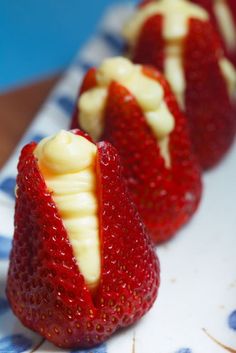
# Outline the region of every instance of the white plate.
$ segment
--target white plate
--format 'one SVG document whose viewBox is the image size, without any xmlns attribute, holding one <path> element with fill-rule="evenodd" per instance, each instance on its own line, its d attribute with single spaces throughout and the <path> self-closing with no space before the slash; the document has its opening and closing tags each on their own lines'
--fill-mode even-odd
<svg viewBox="0 0 236 353">
<path fill-rule="evenodd" d="M 221 165 L 204 176 L 204 194 L 199 210 L 192 220 L 171 242 L 156 249 L 161 262 L 161 285 L 158 299 L 150 312 L 134 326 L 115 335 L 107 342 L 96 349 L 79 350 L 75 352 L 112 353 L 211 353 L 236 352 L 236 206 L 236 147 L 235 144 L 230 153 Z M 129 14 L 131 7 L 127 5 L 113 8 L 107 14 L 98 33 L 79 54 L 68 72 L 49 98 L 10 160 L 1 172 L 0 179 L 0 335 L 0 351 L 5 353 L 38 352 L 56 352 L 60 350 L 20 324 L 17 318 L 13 316 L 5 298 L 5 286 L 9 252 L 13 228 L 13 220 L 14 200 L 13 195 L 17 162 L 20 146 L 29 141 L 39 139 L 69 125 L 69 119 L 73 106 L 79 83 L 87 66 L 97 64 L 103 57 L 115 55 L 120 51 L 119 29 L 124 18 Z"/>
</svg>

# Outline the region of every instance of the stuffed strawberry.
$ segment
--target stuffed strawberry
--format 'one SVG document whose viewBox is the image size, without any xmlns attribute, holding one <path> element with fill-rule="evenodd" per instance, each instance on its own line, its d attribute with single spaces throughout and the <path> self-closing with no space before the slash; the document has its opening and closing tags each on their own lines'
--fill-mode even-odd
<svg viewBox="0 0 236 353">
<path fill-rule="evenodd" d="M 124 168 L 124 175 L 134 200 L 154 242 L 159 243 L 164 241 L 173 236 L 176 231 L 189 220 L 197 208 L 201 194 L 201 184 L 199 167 L 194 157 L 188 135 L 186 120 L 180 111 L 173 95 L 165 79 L 154 69 L 133 64 L 125 58 L 120 57 L 105 60 L 97 70 L 91 69 L 85 77 L 78 102 L 78 107 L 74 115 L 72 126 L 78 126 L 90 134 L 94 140 L 106 139 L 114 145 L 120 153 Z"/>
<path fill-rule="evenodd" d="M 236 80 L 236 75 L 233 66 L 223 55 L 223 51 L 218 36 L 209 20 L 209 15 L 204 9 L 186 0 L 161 0 L 146 2 L 137 10 L 124 29 L 124 36 L 127 41 L 131 58 L 137 63 L 153 65 L 165 74 L 176 96 L 181 107 L 188 119 L 192 141 L 201 166 L 205 169 L 211 168 L 219 162 L 224 156 L 233 142 L 236 130 L 235 105 L 233 98 Z"/>
<path fill-rule="evenodd" d="M 205 8 L 208 12 L 210 16 L 211 20 L 220 36 L 223 46 L 226 52 L 227 56 L 236 67 L 236 0 L 191 0 L 192 2 L 197 4 Z"/>
<path fill-rule="evenodd" d="M 142 317 L 151 307 L 156 297 L 159 284 L 159 263 L 142 222 L 135 208 L 129 198 L 121 174 L 120 160 L 115 149 L 109 143 L 101 142 L 95 145 L 79 131 L 72 132 L 62 131 L 55 136 L 42 140 L 38 145 L 31 143 L 23 148 L 19 161 L 16 193 L 15 230 L 7 284 L 7 295 L 14 312 L 24 325 L 34 330 L 58 346 L 68 348 L 94 346 L 106 340 L 118 328 L 130 325 Z"/>
</svg>

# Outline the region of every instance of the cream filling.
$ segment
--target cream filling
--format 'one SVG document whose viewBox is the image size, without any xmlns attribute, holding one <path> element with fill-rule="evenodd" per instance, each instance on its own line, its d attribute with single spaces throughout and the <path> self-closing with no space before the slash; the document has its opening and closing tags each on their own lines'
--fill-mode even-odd
<svg viewBox="0 0 236 353">
<path fill-rule="evenodd" d="M 163 30 L 163 37 L 165 41 L 165 50 L 164 73 L 172 88 L 181 107 L 184 109 L 185 105 L 185 96 L 186 82 L 183 61 L 183 42 L 188 33 L 190 18 L 196 18 L 202 21 L 208 21 L 209 17 L 206 11 L 202 8 L 185 0 L 160 0 L 157 2 L 153 2 L 137 11 L 124 28 L 123 34 L 128 43 L 133 47 L 136 41 L 144 23 L 151 16 L 157 14 L 162 15 L 164 19 Z M 222 28 L 230 43 L 236 45 L 236 32 L 232 16 L 224 0 L 215 0 L 215 8 L 217 16 Z M 227 85 L 228 91 L 232 98 L 235 87 L 235 72 L 233 66 L 224 58 L 219 59 L 219 65 Z"/>
<path fill-rule="evenodd" d="M 96 196 L 96 187 L 95 166 L 97 147 L 85 138 L 63 130 L 54 136 L 43 139 L 36 147 L 34 154 L 38 161 L 39 167 L 58 210 L 72 246 L 73 252 L 80 271 L 83 275 L 88 288 L 92 291 L 97 287 L 100 279 L 101 265 L 98 214 L 98 202 Z"/>
<path fill-rule="evenodd" d="M 186 83 L 183 62 L 183 56 L 182 51 L 183 47 L 182 43 L 177 42 L 172 44 L 170 43 L 166 45 L 165 50 L 164 73 L 174 92 L 178 102 L 181 108 L 184 109 L 185 105 L 185 101 L 184 96 L 185 98 Z"/>
<path fill-rule="evenodd" d="M 80 121 L 80 125 L 82 129 L 88 132 L 94 141 L 98 141 L 104 129 L 104 118 L 103 120 L 106 98 L 107 100 L 107 89 L 103 87 L 95 87 L 85 92 L 81 95 L 79 99 Z"/>
<path fill-rule="evenodd" d="M 170 112 L 164 100 L 164 91 L 161 85 L 156 81 L 146 76 L 142 71 L 142 66 L 138 65 L 134 65 L 127 59 L 120 57 L 115 58 L 106 59 L 98 69 L 96 75 L 97 83 L 97 87 L 87 91 L 81 95 L 78 103 L 80 124 L 82 128 L 90 134 L 95 140 L 99 140 L 104 127 L 104 114 L 109 86 L 112 81 L 116 81 L 129 90 L 133 94 L 143 111 L 149 125 L 157 139 L 161 154 L 167 167 L 171 167 L 171 160 L 169 152 L 169 135 L 174 129 L 175 123 L 174 118 Z"/>
<path fill-rule="evenodd" d="M 228 93 L 231 99 L 234 99 L 234 95 L 236 87 L 236 71 L 232 63 L 227 59 L 223 57 L 219 61 L 219 65 L 223 76 L 225 80 L 227 85 Z"/>
<path fill-rule="evenodd" d="M 162 15 L 164 19 L 163 28 L 163 37 L 165 41 L 165 51 L 164 72 L 174 92 L 181 107 L 184 108 L 185 103 L 184 100 L 186 84 L 182 57 L 183 47 L 183 41 L 186 37 L 188 33 L 189 23 L 189 18 L 196 18 L 203 21 L 207 21 L 209 17 L 206 11 L 200 7 L 185 0 L 160 0 L 157 2 L 153 2 L 137 11 L 124 28 L 123 34 L 128 43 L 133 47 L 146 20 L 152 16 L 157 14 Z"/>
<path fill-rule="evenodd" d="M 231 50 L 235 50 L 236 48 L 236 27 L 234 23 L 234 20 L 229 7 L 228 6 L 226 1 L 224 0 L 215 0 L 214 5 L 214 12 L 222 35 L 228 49 Z"/>
<path fill-rule="evenodd" d="M 139 35 L 140 31 L 147 19 L 154 15 L 159 14 L 163 16 L 165 20 L 164 23 L 163 36 L 166 41 L 180 40 L 186 37 L 188 30 L 188 22 L 189 18 L 197 18 L 203 21 L 208 20 L 208 15 L 206 11 L 197 5 L 190 3 L 185 0 L 158 0 L 160 1 L 153 2 L 143 7 L 136 12 L 127 23 L 123 30 L 123 34 L 125 38 L 131 45 L 135 43 Z"/>
</svg>

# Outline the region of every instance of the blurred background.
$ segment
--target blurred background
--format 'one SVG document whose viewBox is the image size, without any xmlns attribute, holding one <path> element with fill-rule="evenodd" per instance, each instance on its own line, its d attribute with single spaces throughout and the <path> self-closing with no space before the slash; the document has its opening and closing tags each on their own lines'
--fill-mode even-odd
<svg viewBox="0 0 236 353">
<path fill-rule="evenodd" d="M 0 166 L 4 163 L 49 92 L 73 58 L 74 54 L 89 38 L 96 30 L 97 25 L 105 10 L 110 4 L 128 2 L 128 0 L 94 0 L 90 1 L 78 0 L 0 0 L 0 22 L 1 26 L 0 37 Z"/>
</svg>

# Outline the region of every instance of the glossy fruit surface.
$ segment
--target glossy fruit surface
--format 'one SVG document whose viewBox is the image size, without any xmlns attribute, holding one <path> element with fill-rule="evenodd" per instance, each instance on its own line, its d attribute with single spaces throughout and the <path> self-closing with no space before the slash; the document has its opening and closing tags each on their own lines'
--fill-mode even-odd
<svg viewBox="0 0 236 353">
<path fill-rule="evenodd" d="M 191 19 L 190 21 L 188 34 L 183 44 L 183 63 L 186 85 L 184 96 L 185 105 L 183 110 L 189 122 L 190 134 L 199 162 L 203 169 L 208 169 L 218 164 L 223 158 L 228 151 L 233 142 L 236 130 L 235 105 L 231 100 L 226 81 L 220 68 L 219 61 L 222 55 L 223 50 L 216 32 L 210 22 L 203 22 L 196 19 Z M 159 15 L 153 15 L 144 23 L 134 48 L 131 52 L 132 59 L 137 63 L 152 65 L 164 73 L 165 49 L 165 44 L 163 38 L 163 17 Z"/>
<path fill-rule="evenodd" d="M 116 147 L 120 154 L 124 168 L 124 175 L 134 201 L 149 231 L 154 243 L 161 243 L 172 237 L 191 217 L 198 207 L 201 195 L 201 178 L 199 166 L 193 153 L 189 137 L 186 119 L 180 111 L 168 84 L 162 75 L 153 68 L 145 67 L 143 72 L 163 86 L 165 94 L 165 101 L 175 120 L 175 127 L 170 136 L 169 145 L 171 160 L 171 168 L 166 167 L 158 145 L 157 140 L 151 130 L 141 109 L 133 95 L 123 86 L 115 82 L 110 83 L 104 119 L 105 127 L 103 138 L 111 143 Z M 79 110 L 75 114 L 79 123 Z M 85 82 L 92 75 L 88 72 Z"/>
<path fill-rule="evenodd" d="M 227 56 L 236 67 L 236 42 L 234 48 L 230 48 L 227 44 L 225 40 L 221 30 L 219 21 L 217 19 L 216 13 L 214 9 L 214 6 L 216 2 L 215 0 L 191 0 L 191 2 L 193 2 L 198 5 L 206 9 L 210 16 L 212 22 L 221 39 L 221 43 L 225 51 Z M 224 1 L 230 12 L 232 16 L 235 27 L 236 29 L 236 4 L 235 0 L 224 0 Z"/>
<path fill-rule="evenodd" d="M 32 143 L 26 146 L 22 151 L 18 166 L 16 210 L 15 208 L 15 230 L 7 284 L 7 295 L 12 308 L 16 316 L 28 327 L 36 331 L 53 343 L 61 347 L 69 348 L 80 347 L 91 347 L 104 341 L 117 329 L 131 324 L 142 317 L 150 308 L 156 298 L 159 284 L 159 263 L 145 229 L 135 208 L 128 197 L 126 188 L 121 175 L 120 161 L 116 151 L 109 143 L 102 142 L 97 145 L 98 149 L 97 165 L 96 169 L 98 190 L 101 249 L 102 266 L 100 283 L 95 294 L 91 295 L 78 268 L 68 236 L 51 194 L 47 189 L 45 182 L 39 170 L 38 165 L 33 153 L 36 145 Z"/>
</svg>

